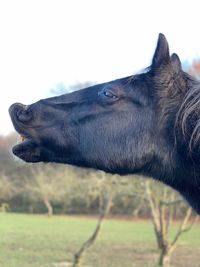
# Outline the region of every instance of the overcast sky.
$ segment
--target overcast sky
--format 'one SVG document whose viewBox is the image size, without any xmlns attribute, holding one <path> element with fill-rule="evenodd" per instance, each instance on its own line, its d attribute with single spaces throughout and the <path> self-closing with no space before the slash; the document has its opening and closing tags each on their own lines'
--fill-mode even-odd
<svg viewBox="0 0 200 267">
<path fill-rule="evenodd" d="M 32 0 L 12 0 L 1 1 L 0 2 L 0 88 L 1 92 L 0 103 L 0 134 L 5 134 L 13 130 L 7 111 L 9 106 L 14 102 L 31 103 L 47 96 L 50 89 L 56 88 L 58 84 L 63 83 L 67 86 L 79 82 L 83 83 L 87 81 L 98 82 L 107 81 L 129 75 L 149 66 L 159 32 L 164 33 L 168 40 L 171 52 L 178 53 L 182 61 L 191 60 L 200 56 L 200 39 L 199 18 L 200 2 L 192 0 L 188 1 L 136 0 L 124 0 L 120 1 L 116 0 L 64 0 Z"/>
</svg>

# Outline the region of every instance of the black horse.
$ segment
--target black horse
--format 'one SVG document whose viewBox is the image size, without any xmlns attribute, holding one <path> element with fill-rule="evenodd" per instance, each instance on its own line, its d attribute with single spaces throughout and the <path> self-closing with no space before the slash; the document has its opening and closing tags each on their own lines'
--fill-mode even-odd
<svg viewBox="0 0 200 267">
<path fill-rule="evenodd" d="M 28 162 L 53 162 L 64 163 L 104 170 L 106 172 L 122 174 L 138 173 L 152 177 L 165 183 L 181 193 L 200 215 L 200 91 L 200 83 L 182 70 L 179 58 L 175 53 L 170 56 L 167 42 L 163 34 L 160 34 L 151 66 L 144 73 L 93 86 L 68 94 L 42 100 L 28 106 L 17 103 L 12 105 L 9 110 L 12 121 L 16 130 L 22 137 L 22 142 L 13 148 L 13 153 L 20 158 Z"/>
</svg>

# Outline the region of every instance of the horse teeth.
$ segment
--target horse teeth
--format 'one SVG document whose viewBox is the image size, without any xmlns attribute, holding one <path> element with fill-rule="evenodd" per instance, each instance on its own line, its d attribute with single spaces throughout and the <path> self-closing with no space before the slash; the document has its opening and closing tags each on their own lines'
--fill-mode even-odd
<svg viewBox="0 0 200 267">
<path fill-rule="evenodd" d="M 21 135 L 19 135 L 18 142 L 21 143 L 25 140 L 25 137 Z"/>
</svg>

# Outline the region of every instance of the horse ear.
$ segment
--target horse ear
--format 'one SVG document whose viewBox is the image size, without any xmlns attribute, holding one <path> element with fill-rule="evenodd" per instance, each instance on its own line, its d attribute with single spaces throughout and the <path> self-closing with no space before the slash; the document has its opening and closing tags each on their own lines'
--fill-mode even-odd
<svg viewBox="0 0 200 267">
<path fill-rule="evenodd" d="M 159 68 L 160 66 L 164 64 L 168 64 L 170 61 L 170 57 L 168 43 L 165 37 L 162 33 L 160 33 L 158 39 L 157 46 L 153 57 L 152 64 L 153 69 Z"/>
<path fill-rule="evenodd" d="M 172 54 L 171 59 L 171 63 L 173 70 L 176 74 L 179 74 L 182 69 L 181 61 L 180 60 L 177 54 L 173 53 L 175 54 Z"/>
</svg>

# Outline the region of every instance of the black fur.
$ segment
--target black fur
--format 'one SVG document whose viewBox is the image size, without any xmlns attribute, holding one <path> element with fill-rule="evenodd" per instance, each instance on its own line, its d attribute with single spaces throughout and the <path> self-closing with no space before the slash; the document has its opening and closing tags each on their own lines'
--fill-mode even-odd
<svg viewBox="0 0 200 267">
<path fill-rule="evenodd" d="M 97 85 L 68 94 L 52 98 L 41 100 L 29 106 L 25 106 L 21 104 L 13 104 L 10 108 L 10 113 L 15 129 L 26 138 L 24 142 L 13 147 L 13 153 L 27 162 L 54 162 L 65 163 L 103 170 L 107 172 L 123 174 L 140 173 L 159 180 L 174 188 L 182 194 L 196 211 L 200 214 L 200 164 L 199 160 L 200 148 L 200 83 L 182 71 L 180 60 L 176 54 L 170 56 L 168 44 L 164 36 L 160 33 L 156 50 L 152 61 L 152 65 L 146 73 L 120 79 L 106 83 Z"/>
</svg>

